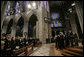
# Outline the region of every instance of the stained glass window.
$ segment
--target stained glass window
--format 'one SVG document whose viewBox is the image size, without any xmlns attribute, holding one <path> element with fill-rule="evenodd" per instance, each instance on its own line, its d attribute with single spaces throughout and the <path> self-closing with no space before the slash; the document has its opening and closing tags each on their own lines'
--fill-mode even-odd
<svg viewBox="0 0 84 57">
<path fill-rule="evenodd" d="M 51 27 L 53 27 L 53 23 L 51 23 Z"/>
<path fill-rule="evenodd" d="M 5 19 L 7 19 L 10 14 L 10 10 L 11 6 L 10 8 L 10 3 L 9 1 L 6 9 L 4 17 L 5 15 Z"/>
<path fill-rule="evenodd" d="M 51 16 L 52 19 L 58 19 L 59 18 L 59 14 L 57 13 L 52 13 Z"/>
<path fill-rule="evenodd" d="M 60 21 L 59 23 L 59 27 L 63 26 L 62 25 Z"/>
<path fill-rule="evenodd" d="M 54 26 L 57 27 L 57 23 L 55 23 Z"/>
</svg>

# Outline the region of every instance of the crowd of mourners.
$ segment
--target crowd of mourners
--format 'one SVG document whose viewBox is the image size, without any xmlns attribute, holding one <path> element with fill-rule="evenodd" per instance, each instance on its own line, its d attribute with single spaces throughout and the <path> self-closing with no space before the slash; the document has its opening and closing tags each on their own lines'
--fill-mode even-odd
<svg viewBox="0 0 84 57">
<path fill-rule="evenodd" d="M 38 38 L 32 37 L 25 38 L 21 37 L 11 37 L 10 35 L 6 35 L 8 36 L 1 38 L 1 55 L 4 56 L 2 55 L 7 56 L 11 56 L 14 49 L 15 50 L 16 50 L 29 45 L 33 43 L 34 47 L 35 45 L 39 40 Z M 56 47 L 57 49 L 61 49 L 72 46 L 72 47 L 77 46 L 78 46 L 78 38 L 76 33 L 73 34 L 72 31 L 68 31 L 70 32 L 60 32 L 56 34 L 54 38 L 54 42 L 56 43 Z M 82 43 L 83 45 L 83 40 Z"/>
<path fill-rule="evenodd" d="M 8 35 L 7 36 L 2 38 L 1 41 L 2 41 L 1 44 L 2 42 L 1 47 L 1 55 L 4 56 L 11 56 L 13 54 L 13 50 L 17 50 L 24 47 L 29 45 L 33 43 L 34 47 L 35 45 L 35 44 L 40 40 L 34 37 L 22 38 L 24 37 L 12 37 Z"/>
<path fill-rule="evenodd" d="M 78 38 L 76 33 L 73 34 L 72 31 L 67 31 L 69 32 L 60 32 L 55 35 L 54 40 L 56 44 L 56 48 L 59 49 L 61 49 L 72 46 L 72 47 L 77 46 L 78 46 Z"/>
</svg>

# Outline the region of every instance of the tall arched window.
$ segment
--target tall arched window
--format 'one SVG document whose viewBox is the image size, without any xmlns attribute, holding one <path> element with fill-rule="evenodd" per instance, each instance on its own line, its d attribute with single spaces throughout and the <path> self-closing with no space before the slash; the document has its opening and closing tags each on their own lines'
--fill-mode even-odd
<svg viewBox="0 0 84 57">
<path fill-rule="evenodd" d="M 60 19 L 60 14 L 58 13 L 52 13 L 51 16 L 52 21 L 51 26 L 52 27 L 62 27 L 62 23 Z"/>
</svg>

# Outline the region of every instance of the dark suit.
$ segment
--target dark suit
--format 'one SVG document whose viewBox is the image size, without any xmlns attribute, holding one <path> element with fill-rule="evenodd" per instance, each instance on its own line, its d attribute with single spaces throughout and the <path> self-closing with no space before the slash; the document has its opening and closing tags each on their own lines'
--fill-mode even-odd
<svg viewBox="0 0 84 57">
<path fill-rule="evenodd" d="M 35 47 L 36 41 L 38 39 L 32 39 L 32 41 Z"/>
<path fill-rule="evenodd" d="M 68 35 L 69 34 L 65 35 L 65 47 L 67 47 L 71 44 L 69 44 L 69 39 Z"/>
<path fill-rule="evenodd" d="M 4 45 L 5 55 L 10 56 L 11 56 L 12 50 L 11 46 L 12 48 L 12 41 L 10 41 L 7 39 L 5 39 L 5 45 L 4 43 L 5 47 Z"/>
<path fill-rule="evenodd" d="M 61 49 L 64 48 L 64 38 L 62 34 L 60 37 L 60 47 Z"/>
<path fill-rule="evenodd" d="M 19 46 L 21 48 L 20 40 L 16 39 L 15 41 L 15 43 L 16 41 L 15 46 Z"/>
<path fill-rule="evenodd" d="M 73 33 L 70 33 L 68 37 L 70 41 L 71 46 L 75 46 L 73 44 L 74 36 L 73 38 Z"/>
<path fill-rule="evenodd" d="M 15 40 L 13 40 L 11 41 L 12 45 L 12 50 L 14 50 L 16 46 L 15 44 L 16 44 Z"/>
<path fill-rule="evenodd" d="M 30 39 L 28 41 L 30 45 L 32 43 L 32 39 Z"/>
<path fill-rule="evenodd" d="M 28 45 L 27 41 L 28 43 L 28 39 L 24 39 L 23 42 L 24 40 L 24 46 L 27 46 Z"/>
</svg>

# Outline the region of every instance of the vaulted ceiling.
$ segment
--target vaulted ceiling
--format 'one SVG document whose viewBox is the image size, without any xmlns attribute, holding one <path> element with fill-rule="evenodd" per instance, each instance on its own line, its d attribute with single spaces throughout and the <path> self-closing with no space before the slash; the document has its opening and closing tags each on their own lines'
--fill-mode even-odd
<svg viewBox="0 0 84 57">
<path fill-rule="evenodd" d="M 71 5 L 74 1 L 49 1 L 50 11 L 51 14 L 55 12 L 55 13 L 59 13 L 61 18 L 64 18 L 68 9 L 69 9 Z"/>
<path fill-rule="evenodd" d="M 62 10 L 67 10 L 70 6 L 72 2 L 75 2 L 73 1 L 49 1 L 50 9 L 51 12 L 54 12 Z"/>
</svg>

